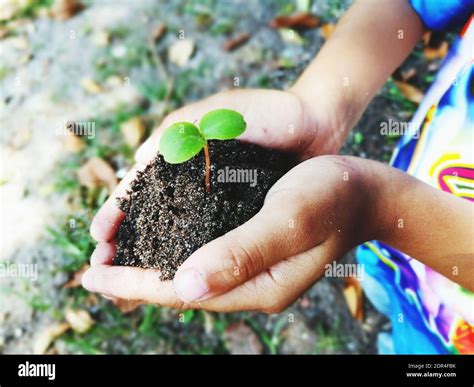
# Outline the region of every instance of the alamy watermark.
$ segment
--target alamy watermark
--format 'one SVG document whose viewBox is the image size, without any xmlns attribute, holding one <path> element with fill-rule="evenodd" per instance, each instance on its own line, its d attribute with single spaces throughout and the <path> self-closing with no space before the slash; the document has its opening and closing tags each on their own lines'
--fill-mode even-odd
<svg viewBox="0 0 474 387">
<path fill-rule="evenodd" d="M 365 269 L 363 264 L 351 263 L 338 263 L 334 261 L 325 265 L 325 274 L 324 272 L 325 277 L 340 278 L 345 278 L 352 277 L 356 278 L 361 281 L 363 281 L 365 277 Z"/>
<path fill-rule="evenodd" d="M 394 120 L 390 118 L 388 121 L 384 121 L 380 123 L 380 134 L 383 136 L 402 136 L 407 134 L 412 133 L 414 138 L 419 138 L 419 130 L 414 130 L 412 122 L 398 121 Z"/>
<path fill-rule="evenodd" d="M 239 169 L 231 168 L 226 166 L 224 169 L 219 169 L 217 172 L 217 181 L 221 183 L 248 183 L 251 187 L 255 187 L 257 183 L 257 169 Z"/>
<path fill-rule="evenodd" d="M 32 281 L 36 281 L 38 278 L 38 264 L 25 263 L 0 262 L 0 278 L 26 278 Z"/>
<path fill-rule="evenodd" d="M 56 372 L 55 364 L 46 364 L 30 363 L 28 360 L 24 363 L 20 363 L 18 366 L 18 377 L 39 377 L 46 378 L 51 381 L 55 379 Z"/>
<path fill-rule="evenodd" d="M 81 137 L 86 137 L 89 139 L 95 138 L 96 134 L 96 126 L 94 121 L 72 121 L 68 120 L 62 122 L 58 124 L 55 131 L 56 135 L 60 136 L 75 135 Z"/>
</svg>

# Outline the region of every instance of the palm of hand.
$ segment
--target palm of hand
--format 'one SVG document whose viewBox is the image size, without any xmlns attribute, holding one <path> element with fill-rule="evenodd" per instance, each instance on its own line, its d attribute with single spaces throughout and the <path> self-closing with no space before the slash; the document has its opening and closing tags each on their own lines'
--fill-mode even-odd
<svg viewBox="0 0 474 387">
<path fill-rule="evenodd" d="M 91 226 L 91 234 L 99 243 L 91 259 L 91 266 L 110 265 L 115 253 L 114 239 L 124 215 L 116 206 L 115 198 L 125 195 L 129 183 L 134 179 L 137 170 L 143 168 L 156 153 L 158 146 L 160 133 L 172 123 L 182 121 L 193 122 L 200 119 L 208 111 L 219 108 L 228 108 L 236 110 L 243 114 L 247 123 L 247 129 L 239 139 L 276 149 L 294 152 L 302 159 L 325 153 L 333 153 L 338 149 L 329 141 L 325 141 L 330 136 L 325 136 L 330 127 L 331 120 L 329 116 L 316 119 L 308 115 L 304 106 L 295 94 L 288 92 L 269 90 L 240 90 L 229 92 L 219 93 L 204 100 L 187 106 L 172 113 L 163 121 L 159 128 L 143 145 L 138 151 L 136 157 L 137 163 L 98 212 Z M 142 299 L 152 302 L 146 289 L 156 288 L 156 271 L 124 267 L 107 267 L 107 279 L 101 278 L 106 287 L 101 290 L 109 295 L 132 299 Z M 171 283 L 160 283 L 159 303 L 182 308 L 183 303 L 176 295 Z M 131 284 L 130 280 L 118 284 L 117 279 L 128 276 L 136 282 L 138 275 L 140 279 L 136 289 L 123 289 L 124 283 Z M 241 305 L 236 301 L 242 295 L 235 289 L 229 292 L 228 296 L 235 300 L 233 304 L 225 300 L 223 305 Z M 260 275 L 253 278 L 251 287 L 259 288 L 261 282 L 268 282 L 268 278 Z M 250 287 L 244 284 L 244 288 Z"/>
</svg>

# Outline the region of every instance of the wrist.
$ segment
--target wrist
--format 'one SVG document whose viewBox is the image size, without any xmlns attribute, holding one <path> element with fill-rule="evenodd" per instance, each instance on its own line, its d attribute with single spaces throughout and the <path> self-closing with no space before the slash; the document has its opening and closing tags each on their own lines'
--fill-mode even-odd
<svg viewBox="0 0 474 387">
<path fill-rule="evenodd" d="M 336 164 L 342 175 L 342 183 L 340 187 L 340 193 L 336 193 L 341 203 L 338 207 L 341 215 L 345 221 L 346 227 L 352 231 L 345 233 L 349 249 L 367 241 L 374 240 L 388 241 L 393 233 L 396 208 L 396 188 L 403 183 L 393 184 L 393 180 L 398 182 L 400 173 L 392 168 L 378 162 L 357 157 L 349 156 L 336 156 Z M 348 214 L 345 218 L 343 214 Z"/>
<path fill-rule="evenodd" d="M 399 197 L 402 193 L 404 188 L 407 183 L 407 178 L 399 171 L 389 166 L 373 160 L 360 159 L 364 166 L 363 184 L 367 193 L 367 202 L 368 236 L 367 240 L 379 240 L 389 244 L 393 235 L 397 222 L 396 216 Z"/>
<path fill-rule="evenodd" d="M 326 182 L 330 189 L 333 205 L 327 208 L 331 209 L 329 213 L 332 217 L 332 222 L 329 222 L 332 233 L 337 240 L 338 248 L 342 254 L 364 242 L 375 239 L 379 239 L 383 234 L 380 221 L 381 211 L 383 204 L 381 197 L 383 185 L 381 181 L 381 177 L 375 169 L 377 169 L 376 163 L 369 160 L 351 156 L 325 156 L 312 159 L 319 162 L 312 168 L 321 170 L 329 177 Z"/>
<path fill-rule="evenodd" d="M 351 88 L 343 86 L 341 79 L 340 83 L 334 79 L 316 76 L 305 76 L 303 75 L 288 91 L 297 96 L 300 100 L 308 120 L 313 127 L 316 125 L 324 134 L 324 140 L 327 144 L 327 150 L 326 154 L 337 154 L 342 146 L 347 135 L 356 123 L 365 109 L 366 103 L 359 100 L 358 95 L 352 92 Z"/>
</svg>

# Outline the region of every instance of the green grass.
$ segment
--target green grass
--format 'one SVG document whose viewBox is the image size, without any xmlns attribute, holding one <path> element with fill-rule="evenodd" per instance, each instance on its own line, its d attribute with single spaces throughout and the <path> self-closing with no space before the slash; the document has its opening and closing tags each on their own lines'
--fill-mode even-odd
<svg viewBox="0 0 474 387">
<path fill-rule="evenodd" d="M 155 324 L 159 322 L 160 312 L 159 308 L 153 305 L 148 305 L 144 307 L 144 311 L 143 318 L 138 328 L 139 332 L 147 336 L 153 335 L 155 332 Z"/>
<path fill-rule="evenodd" d="M 331 0 L 328 7 L 322 15 L 319 15 L 324 19 L 322 20 L 333 21 L 337 21 L 340 16 L 345 12 L 346 8 L 344 3 L 346 3 L 344 1 L 340 0 Z"/>
<path fill-rule="evenodd" d="M 164 99 L 168 91 L 166 85 L 163 83 L 151 83 L 143 82 L 139 83 L 137 87 L 142 96 L 152 103 L 160 101 Z"/>
<path fill-rule="evenodd" d="M 87 309 L 96 322 L 85 334 L 70 331 L 58 339 L 65 344 L 69 352 L 92 354 L 107 353 L 135 353 L 159 351 L 182 353 L 227 353 L 222 336 L 230 324 L 243 320 L 254 330 L 263 344 L 266 353 L 277 354 L 283 341 L 282 333 L 287 324 L 287 316 L 280 316 L 270 327 L 264 326 L 266 319 L 252 313 L 238 313 L 232 314 L 212 313 L 211 323 L 202 311 L 182 311 L 183 320 L 179 321 L 179 312 L 174 313 L 165 308 L 152 305 L 142 306 L 130 313 L 124 314 L 111 303 L 97 296 L 98 303 L 91 302 L 91 294 L 82 288 L 62 289 L 59 286 L 52 305 L 47 295 L 25 288 L 23 299 L 39 312 L 47 313 L 54 319 L 62 322 L 64 306 Z M 168 69 L 173 80 L 173 90 L 167 90 L 166 81 L 158 76 L 134 83 L 145 102 L 139 106 L 121 106 L 115 112 L 88 120 L 96 123 L 97 136 L 91 139 L 83 138 L 86 148 L 78 154 L 68 156 L 55 172 L 53 191 L 68 195 L 72 205 L 71 213 L 49 230 L 51 244 L 63 253 L 57 272 L 71 274 L 81 268 L 89 259 L 95 244 L 89 234 L 91 218 L 107 197 L 107 190 L 103 187 L 88 189 L 79 185 L 76 172 L 90 157 L 100 157 L 114 165 L 133 165 L 133 150 L 124 143 L 120 129 L 122 123 L 135 116 L 147 117 L 150 107 L 168 97 L 168 110 L 200 97 L 203 93 L 200 81 L 211 73 L 214 65 L 205 60 L 195 68 L 176 69 L 173 65 Z M 127 25 L 120 25 L 108 30 L 111 37 L 111 45 L 98 49 L 94 62 L 95 72 L 92 77 L 101 83 L 111 76 L 125 77 L 143 68 L 156 68 L 148 42 L 137 38 L 137 34 Z M 183 20 L 194 22 L 213 36 L 228 35 L 234 32 L 236 22 L 232 15 L 224 15 L 214 12 L 219 3 L 215 0 L 184 1 L 178 10 L 187 17 Z M 265 71 L 255 71 L 250 81 L 242 78 L 242 82 L 252 86 L 267 87 L 271 86 L 272 78 Z M 280 0 L 271 3 L 279 8 L 279 14 L 289 14 L 295 12 L 305 1 L 296 0 L 291 2 Z M 326 338 L 318 345 L 322 348 L 338 348 L 338 332 L 323 332 Z M 119 45 L 125 46 L 125 55 L 119 58 L 113 55 L 113 48 Z M 341 1 L 333 1 L 330 13 L 339 13 Z M 400 102 L 400 95 L 392 96 L 393 100 Z M 77 223 L 72 228 L 69 222 L 72 218 Z M 293 67 L 294 63 L 287 61 L 288 68 Z M 173 28 L 170 21 L 169 29 L 174 31 L 180 28 Z"/>
<path fill-rule="evenodd" d="M 288 318 L 285 314 L 277 320 L 270 331 L 267 331 L 253 320 L 247 317 L 246 322 L 256 333 L 265 347 L 268 353 L 273 354 L 277 354 L 280 346 L 282 342 L 282 338 L 281 333 L 283 329 L 288 323 Z"/>
<path fill-rule="evenodd" d="M 74 222 L 74 227 L 70 227 L 73 223 L 68 222 L 61 227 L 48 227 L 48 231 L 50 235 L 52 244 L 63 252 L 63 263 L 58 269 L 59 271 L 68 272 L 74 272 L 80 269 L 89 259 L 95 244 L 89 234 L 89 229 L 90 219 L 83 214 L 76 214 L 69 220 Z"/>
<path fill-rule="evenodd" d="M 328 330 L 319 325 L 317 328 L 318 333 L 317 334 L 318 339 L 315 345 L 314 354 L 322 353 L 334 353 L 341 352 L 344 348 L 344 343 L 348 341 L 349 338 L 347 336 L 342 330 L 341 325 L 339 320 L 336 320 L 333 327 Z"/>
<path fill-rule="evenodd" d="M 396 106 L 398 110 L 406 112 L 413 114 L 417 108 L 417 104 L 414 103 L 409 100 L 402 94 L 398 88 L 390 78 L 387 82 L 382 92 L 382 96 L 387 99 L 393 102 Z"/>
<path fill-rule="evenodd" d="M 30 282 L 26 279 L 22 278 L 24 279 L 20 279 L 21 285 L 19 289 L 11 287 L 0 287 L 0 294 L 7 296 L 15 296 L 30 307 L 37 312 L 45 312 L 49 310 L 51 306 L 50 300 L 37 289 L 32 287 Z"/>
<path fill-rule="evenodd" d="M 132 68 L 136 67 L 140 67 L 144 65 L 152 65 L 151 60 L 151 54 L 147 46 L 139 46 L 130 43 L 124 45 L 125 49 L 125 53 L 123 57 L 117 57 L 112 55 L 112 47 L 107 47 L 103 48 L 98 56 L 95 60 L 95 73 L 98 81 L 102 82 L 111 76 L 119 76 L 124 77 L 129 75 Z"/>
<path fill-rule="evenodd" d="M 234 26 L 235 22 L 233 20 L 229 19 L 220 19 L 213 23 L 210 28 L 209 33 L 213 36 L 226 35 L 230 35 L 234 30 Z"/>
<path fill-rule="evenodd" d="M 199 82 L 199 79 L 206 77 L 208 73 L 212 68 L 211 62 L 203 61 L 196 68 L 190 69 L 185 69 L 180 72 L 175 78 L 174 87 L 171 97 L 175 106 L 179 106 L 185 103 L 196 84 Z"/>
<path fill-rule="evenodd" d="M 354 142 L 356 145 L 360 145 L 364 140 L 364 135 L 360 132 L 355 132 L 354 135 Z"/>
<path fill-rule="evenodd" d="M 5 65 L 1 64 L 0 67 L 0 81 L 7 77 L 11 70 L 6 67 Z"/>
<path fill-rule="evenodd" d="M 53 5 L 53 0 L 28 0 L 23 2 L 22 6 L 20 6 L 14 14 L 11 19 L 5 20 L 0 21 L 0 26 L 6 25 L 9 21 L 18 19 L 27 18 L 35 18 L 38 14 L 38 13 L 41 8 L 49 8 Z"/>
</svg>

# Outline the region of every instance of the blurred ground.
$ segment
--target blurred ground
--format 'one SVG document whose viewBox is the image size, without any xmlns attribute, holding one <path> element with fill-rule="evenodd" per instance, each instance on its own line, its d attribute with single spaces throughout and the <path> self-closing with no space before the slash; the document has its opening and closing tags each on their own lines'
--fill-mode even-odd
<svg viewBox="0 0 474 387">
<path fill-rule="evenodd" d="M 87 1 L 79 11 L 70 7 L 71 2 L 39 0 L 4 6 L 0 14 L 1 82 L 0 136 L 1 156 L 0 196 L 1 204 L 1 262 L 37 263 L 39 277 L 36 282 L 26 278 L 0 278 L 0 353 L 50 352 L 55 353 L 207 353 L 245 352 L 284 353 L 374 353 L 377 332 L 388 329 L 383 317 L 374 311 L 367 299 L 363 301 L 363 318 L 360 322 L 353 319 L 342 294 L 343 280 L 324 278 L 284 313 L 270 316 L 252 313 L 226 315 L 197 311 L 181 312 L 153 306 L 144 306 L 128 311 L 126 305 L 115 305 L 83 290 L 74 279 L 74 274 L 86 265 L 94 245 L 87 233 L 91 218 L 109 192 L 94 173 L 104 176 L 110 187 L 132 166 L 134 150 L 165 114 L 177 107 L 225 88 L 238 87 L 286 87 L 298 76 L 324 42 L 324 34 L 346 9 L 350 1 L 337 0 L 309 1 L 213 1 Z M 388 161 L 396 139 L 379 136 L 380 123 L 390 120 L 408 121 L 417 105 L 399 91 L 391 79 L 373 102 L 345 144 L 342 153 Z M 294 33 L 270 28 L 268 24 L 275 16 L 298 11 L 310 12 L 320 17 L 322 27 Z M 411 77 L 419 88 L 424 88 L 430 81 L 437 62 L 426 62 L 420 47 L 407 61 L 403 68 L 424 76 Z M 68 137 L 62 129 L 71 121 L 92 124 L 97 136 Z M 225 45 L 247 33 L 249 40 L 229 53 Z M 92 159 L 93 174 L 85 172 L 81 167 Z M 181 45 L 183 34 L 187 44 Z M 97 164 L 98 157 L 106 164 Z"/>
</svg>

